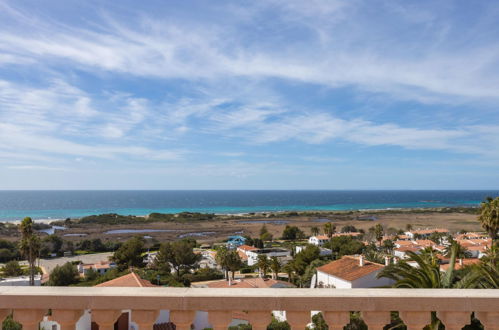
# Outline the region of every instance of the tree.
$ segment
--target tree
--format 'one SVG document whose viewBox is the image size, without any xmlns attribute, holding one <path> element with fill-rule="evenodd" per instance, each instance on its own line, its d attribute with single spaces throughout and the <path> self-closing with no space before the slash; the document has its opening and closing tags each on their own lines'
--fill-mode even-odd
<svg viewBox="0 0 499 330">
<path fill-rule="evenodd" d="M 288 277 L 288 282 L 292 282 L 293 278 L 293 271 L 294 273 L 293 264 L 292 262 L 289 262 L 283 266 L 282 269 L 287 275 Z"/>
<path fill-rule="evenodd" d="M 448 269 L 444 274 L 440 270 L 440 266 L 436 254 L 431 250 L 425 250 L 419 255 L 410 251 L 406 254 L 410 257 L 406 260 L 402 260 L 395 264 L 390 265 L 386 267 L 378 274 L 378 278 L 385 277 L 395 281 L 393 286 L 397 288 L 449 288 L 453 286 L 453 276 L 457 250 L 454 245 Z M 416 268 L 407 262 L 412 261 L 416 263 Z"/>
<path fill-rule="evenodd" d="M 77 283 L 79 278 L 79 274 L 76 268 L 76 266 L 69 262 L 68 262 L 61 266 L 57 265 L 50 274 L 49 283 L 50 286 L 67 286 L 71 284 Z"/>
<path fill-rule="evenodd" d="M 229 250 L 225 247 L 220 247 L 217 251 L 215 259 L 216 259 L 217 264 L 221 267 L 224 272 L 225 278 L 227 281 L 229 278 L 229 273 L 228 275 L 229 270 L 228 261 L 228 256 Z"/>
<path fill-rule="evenodd" d="M 142 238 L 138 237 L 135 237 L 125 242 L 112 256 L 112 260 L 116 263 L 119 270 L 122 271 L 127 269 L 131 267 L 143 267 L 143 260 L 142 253 L 144 246 L 144 242 Z"/>
<path fill-rule="evenodd" d="M 343 255 L 347 255 L 360 254 L 364 248 L 364 244 L 360 241 L 349 236 L 339 236 L 335 237 L 332 237 L 329 243 L 326 247 L 329 247 L 332 251 L 333 255 L 338 258 L 342 257 Z"/>
<path fill-rule="evenodd" d="M 394 242 L 390 239 L 386 239 L 388 240 L 383 241 L 383 247 L 386 252 L 386 253 L 391 254 L 393 251 L 395 247 L 395 246 Z"/>
<path fill-rule="evenodd" d="M 45 254 L 52 254 L 52 253 L 56 254 L 60 254 L 63 243 L 63 240 L 58 236 L 54 234 L 48 236 L 43 239 L 43 249 L 45 250 Z"/>
<path fill-rule="evenodd" d="M 159 249 L 158 253 L 157 253 L 153 263 L 152 268 L 159 272 L 162 275 L 166 275 L 171 273 L 171 267 L 169 261 L 169 255 L 170 251 L 168 250 L 169 246 L 162 244 Z"/>
<path fill-rule="evenodd" d="M 487 197 L 485 202 L 482 202 L 480 206 L 480 214 L 478 218 L 479 222 L 480 222 L 482 227 L 486 230 L 494 243 L 497 238 L 497 232 L 499 228 L 499 196 L 494 199 L 490 197 Z"/>
<path fill-rule="evenodd" d="M 381 246 L 381 242 L 383 238 L 384 234 L 384 230 L 382 225 L 379 223 L 377 223 L 374 228 L 374 233 L 375 237 L 378 242 L 378 245 Z"/>
<path fill-rule="evenodd" d="M 311 235 L 313 236 L 317 236 L 319 233 L 319 228 L 316 226 L 312 226 L 310 230 L 311 230 Z"/>
<path fill-rule="evenodd" d="M 29 267 L 29 271 L 30 285 L 34 286 L 34 282 L 35 272 L 36 268 L 35 263 L 39 255 L 41 247 L 40 239 L 35 233 L 33 227 L 33 220 L 29 217 L 27 217 L 22 220 L 20 227 L 21 233 L 21 240 L 19 246 L 22 255 L 27 259 Z"/>
<path fill-rule="evenodd" d="M 12 276 L 12 277 L 17 276 L 19 276 L 23 274 L 23 271 L 21 267 L 17 261 L 12 260 L 12 261 L 7 262 L 3 268 L 3 275 L 7 277 Z"/>
<path fill-rule="evenodd" d="M 241 269 L 244 265 L 244 264 L 239 255 L 237 251 L 233 250 L 231 250 L 227 255 L 227 264 L 228 270 L 232 273 L 231 276 L 233 281 L 235 278 L 235 272 Z"/>
<path fill-rule="evenodd" d="M 263 236 L 268 233 L 269 233 L 265 223 L 264 223 L 261 228 L 260 231 L 260 237 L 263 241 L 262 235 Z"/>
<path fill-rule="evenodd" d="M 456 258 L 470 258 L 471 254 L 466 247 L 465 247 L 461 245 L 451 237 L 449 237 L 448 242 L 449 240 L 449 245 L 447 245 L 443 252 L 445 257 L 450 257 L 452 253 L 453 249 L 455 249 L 456 253 Z"/>
<path fill-rule="evenodd" d="M 331 223 L 332 222 L 328 222 L 323 225 L 324 234 L 329 238 L 331 238 L 333 235 L 336 229 L 336 226 Z"/>
<path fill-rule="evenodd" d="M 266 255 L 258 255 L 257 266 L 258 267 L 260 272 L 263 276 L 264 277 L 266 277 L 267 272 L 270 266 L 269 260 L 268 259 Z"/>
<path fill-rule="evenodd" d="M 282 266 L 280 261 L 279 260 L 276 256 L 272 256 L 270 260 L 270 268 L 273 274 L 273 278 L 276 279 L 278 278 L 278 274 L 281 269 Z"/>
<path fill-rule="evenodd" d="M 346 225 L 341 228 L 341 232 L 343 233 L 352 232 L 358 232 L 358 230 L 355 226 L 351 225 Z"/>
<path fill-rule="evenodd" d="M 189 269 L 195 267 L 198 262 L 200 261 L 202 256 L 194 253 L 192 243 L 187 241 L 182 240 L 180 241 L 176 241 L 172 243 L 166 243 L 164 248 L 165 254 L 165 260 L 169 262 L 169 263 L 175 271 L 177 280 L 181 280 L 181 272 Z"/>
<path fill-rule="evenodd" d="M 411 232 L 413 228 L 412 224 L 408 223 L 407 225 L 406 223 L 406 230 L 407 232 Z"/>
<path fill-rule="evenodd" d="M 300 288 L 305 282 L 305 278 L 304 276 L 307 270 L 307 267 L 320 257 L 320 250 L 317 246 L 313 245 L 307 245 L 307 247 L 295 255 L 295 256 L 292 262 L 290 262 L 296 281 L 298 281 Z"/>
<path fill-rule="evenodd" d="M 11 314 L 6 317 L 2 324 L 2 330 L 22 330 L 22 325 L 14 320 Z"/>
<path fill-rule="evenodd" d="M 305 235 L 301 229 L 300 229 L 296 226 L 292 226 L 286 225 L 286 226 L 283 232 L 282 237 L 283 240 L 292 240 L 301 239 L 305 237 Z"/>
</svg>

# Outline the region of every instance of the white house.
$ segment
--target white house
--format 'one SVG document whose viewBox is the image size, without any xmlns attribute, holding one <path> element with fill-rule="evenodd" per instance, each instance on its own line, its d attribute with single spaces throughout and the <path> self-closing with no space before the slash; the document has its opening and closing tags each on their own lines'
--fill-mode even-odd
<svg viewBox="0 0 499 330">
<path fill-rule="evenodd" d="M 278 248 L 265 248 L 263 249 L 258 249 L 247 251 L 246 250 L 246 254 L 248 258 L 248 265 L 250 266 L 255 265 L 258 261 L 258 256 L 261 255 L 265 255 L 269 258 L 276 257 L 282 260 L 291 257 L 291 251 L 290 251 L 286 249 Z"/>
<path fill-rule="evenodd" d="M 313 245 L 320 246 L 321 246 L 328 242 L 329 238 L 325 235 L 320 235 L 316 236 L 312 236 L 308 239 L 308 243 Z"/>
<path fill-rule="evenodd" d="M 320 255 L 321 257 L 325 256 L 329 256 L 332 255 L 332 250 L 330 249 L 320 247 Z M 296 246 L 295 248 L 295 252 L 298 253 L 302 251 L 307 247 L 305 246 Z"/>
<path fill-rule="evenodd" d="M 0 286 L 29 286 L 29 276 L 17 276 L 19 277 L 0 278 Z M 35 286 L 40 286 L 42 277 L 41 275 L 35 275 L 34 280 L 35 282 Z"/>
<path fill-rule="evenodd" d="M 385 278 L 376 279 L 377 276 L 385 266 L 384 265 L 365 260 L 363 256 L 343 256 L 342 258 L 317 268 L 316 283 L 316 287 L 323 288 L 370 288 L 375 287 L 388 286 L 392 284 L 392 280 Z"/>
<path fill-rule="evenodd" d="M 84 264 L 82 263 L 78 264 L 77 269 L 80 274 L 80 276 L 86 276 L 88 272 L 92 269 L 98 273 L 99 275 L 103 275 L 104 274 L 111 269 L 115 268 L 117 267 L 116 263 L 107 261 L 103 261 L 93 264 Z"/>
</svg>

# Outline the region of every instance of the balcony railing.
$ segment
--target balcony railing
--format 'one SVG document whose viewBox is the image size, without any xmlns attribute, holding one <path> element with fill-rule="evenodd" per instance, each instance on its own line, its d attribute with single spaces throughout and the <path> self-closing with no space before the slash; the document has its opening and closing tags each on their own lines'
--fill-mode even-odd
<svg viewBox="0 0 499 330">
<path fill-rule="evenodd" d="M 286 311 L 287 321 L 293 329 L 304 329 L 311 319 L 311 311 L 321 311 L 331 330 L 340 330 L 350 321 L 349 311 L 360 311 L 363 319 L 370 329 L 381 329 L 390 322 L 390 311 L 397 311 L 409 330 L 421 329 L 430 322 L 430 312 L 436 311 L 438 317 L 448 329 L 460 329 L 470 322 L 470 316 L 473 311 L 486 329 L 499 329 L 499 290 L 435 289 L 227 289 L 159 288 L 15 287 L 0 287 L 0 318 L 4 318 L 12 313 L 15 320 L 22 324 L 24 330 L 38 330 L 39 323 L 50 310 L 52 319 L 60 324 L 62 330 L 75 329 L 75 325 L 85 310 L 91 310 L 92 321 L 99 325 L 100 330 L 113 330 L 115 322 L 123 310 L 131 310 L 131 318 L 141 329 L 152 329 L 160 310 L 170 310 L 170 320 L 180 330 L 190 329 L 195 316 L 195 311 L 206 311 L 209 315 L 209 321 L 215 330 L 226 329 L 232 320 L 234 312 L 245 312 L 254 330 L 266 329 L 271 320 L 271 311 Z"/>
</svg>

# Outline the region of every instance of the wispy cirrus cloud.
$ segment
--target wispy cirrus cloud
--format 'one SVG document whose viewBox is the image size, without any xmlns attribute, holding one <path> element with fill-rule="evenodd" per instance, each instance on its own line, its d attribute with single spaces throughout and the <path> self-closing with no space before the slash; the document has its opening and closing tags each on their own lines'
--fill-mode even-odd
<svg viewBox="0 0 499 330">
<path fill-rule="evenodd" d="M 497 73 L 497 64 L 499 60 L 499 47 L 492 44 L 483 44 L 456 52 L 453 40 L 461 32 L 452 30 L 437 44 L 426 43 L 423 39 L 428 36 L 424 31 L 417 35 L 422 40 L 415 52 L 411 53 L 412 43 L 406 51 L 403 42 L 396 35 L 396 30 L 390 33 L 387 26 L 383 26 L 384 37 L 366 41 L 365 34 L 371 35 L 370 24 L 380 24 L 360 14 L 357 6 L 341 1 L 335 1 L 330 4 L 318 0 L 315 5 L 304 5 L 294 2 L 270 2 L 272 6 L 256 6 L 271 9 L 276 13 L 276 19 L 288 24 L 289 11 L 293 12 L 299 18 L 293 22 L 297 33 L 304 33 L 304 38 L 299 41 L 275 42 L 265 47 L 247 41 L 236 23 L 228 27 L 213 20 L 195 23 L 188 21 L 183 25 L 162 21 L 143 15 L 128 22 L 119 21 L 110 14 L 103 16 L 96 22 L 98 28 L 93 30 L 77 27 L 46 24 L 38 29 L 35 38 L 29 28 L 20 33 L 12 33 L 7 30 L 0 33 L 0 49 L 9 57 L 22 57 L 47 65 L 77 65 L 86 70 L 100 70 L 148 77 L 194 79 L 221 79 L 225 77 L 277 78 L 307 83 L 319 84 L 333 88 L 344 86 L 356 86 L 367 91 L 386 93 L 394 97 L 419 100 L 426 99 L 435 102 L 450 102 L 449 97 L 468 99 L 499 99 L 499 80 Z M 312 37 L 307 37 L 311 10 L 328 18 L 332 15 L 340 15 L 344 9 L 350 16 L 342 21 L 340 26 L 327 27 L 320 33 L 328 36 L 326 41 L 318 41 Z M 354 26 L 357 22 L 355 15 L 367 20 L 364 25 Z M 273 34 L 262 39 L 263 44 L 273 42 Z M 420 20 L 409 24 L 412 28 L 419 29 Z M 356 42 L 361 42 L 365 47 L 358 47 Z"/>
</svg>

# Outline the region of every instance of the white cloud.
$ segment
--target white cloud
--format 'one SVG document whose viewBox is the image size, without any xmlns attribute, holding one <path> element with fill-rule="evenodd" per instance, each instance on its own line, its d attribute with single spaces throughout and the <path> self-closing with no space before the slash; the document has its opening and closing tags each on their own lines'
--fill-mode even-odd
<svg viewBox="0 0 499 330">
<path fill-rule="evenodd" d="M 325 21 L 332 16 L 355 15 L 343 19 L 344 27 L 335 25 L 320 32 L 324 35 L 321 45 L 312 40 L 292 40 L 286 43 L 276 43 L 274 47 L 261 47 L 257 44 L 245 42 L 236 23 L 228 27 L 212 22 L 186 23 L 182 25 L 155 20 L 143 15 L 140 21 L 118 22 L 110 13 L 101 20 L 98 32 L 66 25 L 64 33 L 60 26 L 45 25 L 40 28 L 35 39 L 30 32 L 16 33 L 5 31 L 0 34 L 0 48 L 8 58 L 19 56 L 43 63 L 58 59 L 75 63 L 88 70 L 118 72 L 150 77 L 195 79 L 221 79 L 225 77 L 278 78 L 333 87 L 354 86 L 367 91 L 386 93 L 394 97 L 439 102 L 456 102 L 468 99 L 499 99 L 499 79 L 496 65 L 499 60 L 499 47 L 494 45 L 455 50 L 451 46 L 456 35 L 448 35 L 437 47 L 422 42 L 414 53 L 404 49 L 404 43 L 389 34 L 372 41 L 365 38 L 370 34 L 370 20 L 360 26 L 354 18 L 359 15 L 357 7 L 342 1 L 316 1 L 305 4 L 295 1 L 273 1 L 262 7 L 276 9 L 279 18 L 299 17 L 296 27 L 308 28 L 308 24 L 318 13 Z M 434 21 L 433 17 L 425 18 L 424 12 L 418 22 Z M 262 15 L 261 11 L 256 10 L 254 15 Z M 354 46 L 360 43 L 366 47 Z"/>
</svg>

